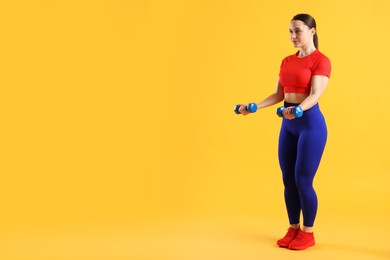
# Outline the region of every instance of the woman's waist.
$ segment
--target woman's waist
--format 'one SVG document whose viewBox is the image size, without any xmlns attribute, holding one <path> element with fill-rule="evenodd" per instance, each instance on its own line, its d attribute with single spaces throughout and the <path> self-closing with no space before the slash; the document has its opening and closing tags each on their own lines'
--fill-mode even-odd
<svg viewBox="0 0 390 260">
<path fill-rule="evenodd" d="M 284 100 L 288 102 L 288 103 L 292 103 L 299 104 L 305 100 L 308 96 L 308 94 L 298 93 L 285 93 L 284 96 Z"/>
<path fill-rule="evenodd" d="M 320 108 L 318 103 L 316 103 L 316 104 L 312 106 L 312 107 L 308 109 L 303 112 L 303 115 L 308 114 L 320 112 Z M 301 103 L 290 102 L 284 101 L 284 106 L 285 108 L 290 107 L 295 107 L 300 106 Z"/>
</svg>

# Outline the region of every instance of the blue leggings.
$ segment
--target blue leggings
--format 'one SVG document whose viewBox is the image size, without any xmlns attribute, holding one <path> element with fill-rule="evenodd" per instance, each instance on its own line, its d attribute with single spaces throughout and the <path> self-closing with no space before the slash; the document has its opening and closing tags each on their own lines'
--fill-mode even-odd
<svg viewBox="0 0 390 260">
<path fill-rule="evenodd" d="M 284 192 L 285 201 L 290 224 L 296 224 L 300 223 L 300 212 L 302 211 L 304 226 L 312 227 L 316 216 L 318 204 L 316 194 L 313 185 L 313 180 L 321 159 L 327 139 L 327 129 L 325 120 L 317 104 L 305 111 L 302 117 L 291 120 L 283 118 L 282 126 L 280 132 L 278 153 L 280 166 L 283 174 Z M 285 103 L 285 107 L 296 106 L 299 104 Z"/>
</svg>

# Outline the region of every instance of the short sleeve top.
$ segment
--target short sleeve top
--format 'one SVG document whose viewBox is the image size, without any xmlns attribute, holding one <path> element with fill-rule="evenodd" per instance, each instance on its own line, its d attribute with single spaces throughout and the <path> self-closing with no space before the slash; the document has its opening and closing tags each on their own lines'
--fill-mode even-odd
<svg viewBox="0 0 390 260">
<path fill-rule="evenodd" d="M 330 77 L 331 71 L 331 64 L 329 59 L 317 49 L 312 53 L 304 57 L 298 57 L 297 53 L 293 55 L 288 56 L 283 59 L 280 69 L 280 82 L 284 89 L 284 93 L 300 93 L 309 94 L 311 89 L 311 80 L 312 76 L 317 75 L 322 75 Z"/>
</svg>

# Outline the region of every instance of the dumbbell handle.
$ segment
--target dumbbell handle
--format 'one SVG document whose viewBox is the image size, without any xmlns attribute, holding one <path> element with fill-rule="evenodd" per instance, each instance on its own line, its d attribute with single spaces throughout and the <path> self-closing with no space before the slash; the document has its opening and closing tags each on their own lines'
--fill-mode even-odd
<svg viewBox="0 0 390 260">
<path fill-rule="evenodd" d="M 255 103 L 249 103 L 246 107 L 245 105 L 245 110 L 251 113 L 255 113 L 257 110 L 257 104 Z M 240 104 L 237 104 L 234 109 L 235 113 L 237 114 L 241 114 L 239 110 L 241 106 Z"/>
<path fill-rule="evenodd" d="M 301 117 L 303 114 L 303 109 L 299 106 L 297 106 L 292 109 L 292 114 L 296 117 Z M 282 107 L 277 108 L 277 114 L 279 117 L 283 117 L 283 111 L 285 108 L 284 106 Z"/>
</svg>

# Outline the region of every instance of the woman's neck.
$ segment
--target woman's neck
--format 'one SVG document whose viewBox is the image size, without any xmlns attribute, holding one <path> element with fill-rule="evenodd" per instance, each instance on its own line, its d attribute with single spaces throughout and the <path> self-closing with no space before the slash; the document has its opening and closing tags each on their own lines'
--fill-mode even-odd
<svg viewBox="0 0 390 260">
<path fill-rule="evenodd" d="M 316 49 L 314 45 L 314 44 L 312 45 L 308 45 L 310 46 L 300 48 L 298 55 L 300 57 L 304 57 L 309 55 L 313 53 Z"/>
</svg>

